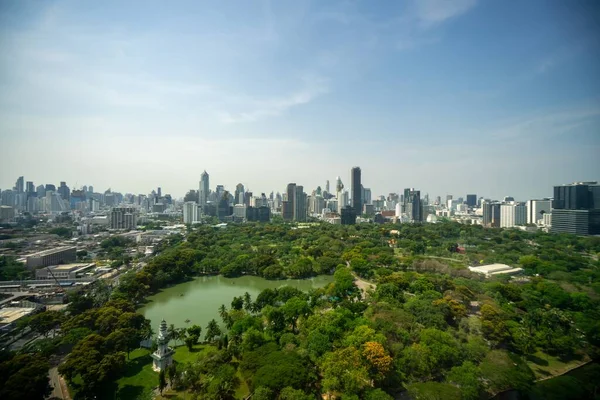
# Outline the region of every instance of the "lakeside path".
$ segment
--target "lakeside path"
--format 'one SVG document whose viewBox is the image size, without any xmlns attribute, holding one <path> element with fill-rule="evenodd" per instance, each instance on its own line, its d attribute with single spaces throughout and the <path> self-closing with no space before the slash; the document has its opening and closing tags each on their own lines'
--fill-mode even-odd
<svg viewBox="0 0 600 400">
<path fill-rule="evenodd" d="M 353 272 L 354 273 L 352 273 L 355 279 L 354 284 L 362 291 L 365 296 L 367 292 L 367 291 L 372 289 L 373 290 L 377 289 L 376 288 L 376 284 L 368 282 L 359 277 Z"/>
</svg>

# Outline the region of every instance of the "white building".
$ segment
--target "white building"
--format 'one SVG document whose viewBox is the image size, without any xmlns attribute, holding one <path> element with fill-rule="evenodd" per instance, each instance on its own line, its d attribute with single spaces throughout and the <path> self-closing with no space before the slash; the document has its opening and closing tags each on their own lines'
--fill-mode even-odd
<svg viewBox="0 0 600 400">
<path fill-rule="evenodd" d="M 527 220 L 527 209 L 526 204 L 522 203 L 511 202 L 507 204 L 502 204 L 500 208 L 500 227 L 505 228 L 509 228 L 520 225 L 525 225 Z"/>
<path fill-rule="evenodd" d="M 233 206 L 233 214 L 234 218 L 239 219 L 245 219 L 246 217 L 246 205 L 242 204 L 237 204 Z"/>
<path fill-rule="evenodd" d="M 186 224 L 193 224 L 193 223 L 198 221 L 199 220 L 198 215 L 198 204 L 194 201 L 188 201 L 183 204 L 183 223 Z"/>
<path fill-rule="evenodd" d="M 171 365 L 173 361 L 171 356 L 174 354 L 174 350 L 168 346 L 169 338 L 167 331 L 167 325 L 165 320 L 162 320 L 161 322 L 159 331 L 157 339 L 157 349 L 151 356 L 153 360 L 153 369 L 158 372 L 166 368 Z"/>
<path fill-rule="evenodd" d="M 527 201 L 527 224 L 539 224 L 543 217 L 547 213 L 551 213 L 551 200 L 547 199 L 541 200 L 531 200 Z"/>
</svg>

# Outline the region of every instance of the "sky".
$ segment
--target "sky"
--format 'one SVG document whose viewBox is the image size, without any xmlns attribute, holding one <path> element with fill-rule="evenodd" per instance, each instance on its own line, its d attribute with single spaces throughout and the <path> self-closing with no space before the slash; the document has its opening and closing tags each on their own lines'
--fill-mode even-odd
<svg viewBox="0 0 600 400">
<path fill-rule="evenodd" d="M 337 175 L 349 189 L 351 167 L 361 166 L 363 186 L 371 188 L 373 198 L 411 186 L 433 196 L 476 194 L 490 199 L 513 195 L 517 200 L 551 196 L 553 185 L 600 178 L 600 5 L 597 1 L 532 0 L 513 2 L 492 0 L 304 1 L 58 1 L 0 0 L 0 189 L 12 188 L 19 175 L 38 184 L 65 182 L 72 188 L 93 184 L 95 191 L 113 190 L 128 193 L 147 193 L 157 187 L 179 198 L 190 189 L 197 189 L 202 170 L 209 172 L 211 189 L 220 184 L 233 191 L 238 181 L 255 193 L 284 191 L 288 181 L 303 185 L 308 194 L 329 180 L 333 189 Z"/>
</svg>

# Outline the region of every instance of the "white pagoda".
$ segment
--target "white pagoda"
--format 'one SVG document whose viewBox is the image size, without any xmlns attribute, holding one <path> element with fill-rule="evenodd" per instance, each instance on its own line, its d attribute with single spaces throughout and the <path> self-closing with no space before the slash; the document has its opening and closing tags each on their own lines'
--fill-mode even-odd
<svg viewBox="0 0 600 400">
<path fill-rule="evenodd" d="M 157 349 L 151 356 L 153 359 L 153 369 L 158 372 L 162 370 L 171 365 L 173 361 L 172 356 L 174 354 L 174 350 L 168 346 L 169 340 L 169 336 L 167 332 L 167 324 L 164 318 L 161 322 L 159 331 L 157 339 Z"/>
</svg>

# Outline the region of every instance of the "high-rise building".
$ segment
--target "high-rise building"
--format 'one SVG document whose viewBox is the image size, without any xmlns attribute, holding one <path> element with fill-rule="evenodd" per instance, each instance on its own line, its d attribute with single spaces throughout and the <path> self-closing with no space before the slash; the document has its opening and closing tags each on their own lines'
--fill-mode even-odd
<svg viewBox="0 0 600 400">
<path fill-rule="evenodd" d="M 60 185 L 57 191 L 65 202 L 69 202 L 70 200 L 70 189 L 66 184 L 66 182 L 60 182 Z"/>
<path fill-rule="evenodd" d="M 294 219 L 295 207 L 295 202 L 294 202 L 296 190 L 296 183 L 288 183 L 285 194 L 285 198 L 283 201 L 283 208 L 282 212 L 284 220 L 288 221 L 292 221 Z"/>
<path fill-rule="evenodd" d="M 466 198 L 466 202 L 468 207 L 475 207 L 477 204 L 477 195 L 475 194 L 467 194 Z"/>
<path fill-rule="evenodd" d="M 303 190 L 303 186 L 297 185 L 295 188 L 293 203 L 294 211 L 293 217 L 294 221 L 301 222 L 306 222 L 307 218 L 307 197 Z"/>
<path fill-rule="evenodd" d="M 551 231 L 555 233 L 571 233 L 579 235 L 596 235 L 600 234 L 600 185 L 596 182 L 577 182 L 572 184 L 557 186 L 554 187 L 554 193 Z"/>
<path fill-rule="evenodd" d="M 199 198 L 198 202 L 202 207 L 205 206 L 208 200 L 209 191 L 209 175 L 205 170 L 201 175 L 201 179 L 199 183 Z"/>
<path fill-rule="evenodd" d="M 158 198 L 161 198 L 162 196 L 162 191 L 161 187 L 158 187 L 157 190 L 157 194 Z"/>
<path fill-rule="evenodd" d="M 326 193 L 330 193 L 330 183 L 328 179 L 326 182 L 325 189 L 328 192 Z"/>
<path fill-rule="evenodd" d="M 500 227 L 500 208 L 501 204 L 498 202 L 484 201 L 482 202 L 483 214 L 483 225 L 489 227 Z"/>
<path fill-rule="evenodd" d="M 356 217 L 357 217 L 353 206 L 351 206 L 347 205 L 341 209 L 341 214 L 340 212 L 341 220 L 341 224 L 344 225 L 354 225 L 356 222 Z"/>
<path fill-rule="evenodd" d="M 551 206 L 551 199 L 542 199 L 540 200 L 531 200 L 527 201 L 527 224 L 538 224 L 538 221 L 542 220 L 545 213 L 550 213 L 552 209 Z"/>
<path fill-rule="evenodd" d="M 234 198 L 234 204 L 244 204 L 244 193 L 245 191 L 244 186 L 242 183 L 238 183 L 236 186 Z"/>
<path fill-rule="evenodd" d="M 26 192 L 28 196 L 29 197 L 38 195 L 37 194 L 35 188 L 35 187 L 32 181 L 27 181 L 26 184 Z"/>
<path fill-rule="evenodd" d="M 218 201 L 217 208 L 217 217 L 222 221 L 228 216 L 232 215 L 233 211 L 229 203 L 230 198 L 229 197 L 229 192 L 227 191 L 223 191 Z"/>
<path fill-rule="evenodd" d="M 198 204 L 194 201 L 188 201 L 183 204 L 183 223 L 186 224 L 191 224 L 198 221 L 199 220 L 198 215 Z"/>
<path fill-rule="evenodd" d="M 362 191 L 362 198 L 363 204 L 371 204 L 372 202 L 372 198 L 371 189 L 369 188 L 363 188 Z"/>
<path fill-rule="evenodd" d="M 132 207 L 115 207 L 111 209 L 110 216 L 110 229 L 134 229 L 137 225 L 137 218 L 138 212 L 136 208 Z"/>
<path fill-rule="evenodd" d="M 423 208 L 421 202 L 420 195 L 420 191 L 413 188 L 408 188 L 404 190 L 404 211 L 407 215 L 411 222 L 423 222 Z"/>
<path fill-rule="evenodd" d="M 14 190 L 18 193 L 23 193 L 24 191 L 24 177 L 22 176 L 18 178 L 15 184 Z"/>
<path fill-rule="evenodd" d="M 347 203 L 347 199 L 342 199 L 344 186 L 343 184 L 340 177 L 338 177 L 340 176 L 336 177 L 336 192 L 337 206 L 337 210 L 336 210 L 341 216 L 341 210 Z"/>
<path fill-rule="evenodd" d="M 362 194 L 361 175 L 361 171 L 360 167 L 353 167 L 351 170 L 351 196 L 352 206 L 357 216 L 361 214 L 362 208 Z"/>
<path fill-rule="evenodd" d="M 509 228 L 526 224 L 527 218 L 527 209 L 524 203 L 512 202 L 508 204 L 502 204 L 500 207 L 500 227 L 505 228 Z"/>
</svg>

